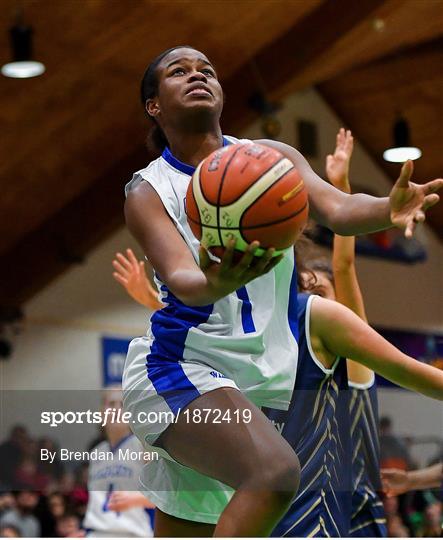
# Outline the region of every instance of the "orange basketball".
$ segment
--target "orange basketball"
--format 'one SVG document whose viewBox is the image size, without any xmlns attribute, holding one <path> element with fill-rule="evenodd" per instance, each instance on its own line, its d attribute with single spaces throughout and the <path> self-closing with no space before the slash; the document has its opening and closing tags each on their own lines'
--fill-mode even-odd
<svg viewBox="0 0 443 540">
<path fill-rule="evenodd" d="M 255 240 L 260 241 L 260 248 L 255 254 L 261 256 L 267 248 L 274 247 L 277 255 L 295 243 L 306 223 L 308 215 L 308 203 L 307 194 L 302 178 L 292 162 L 274 149 L 254 143 L 238 143 L 221 148 L 212 153 L 199 164 L 193 175 L 187 191 L 186 202 L 186 211 L 189 224 L 195 236 L 220 257 L 230 238 L 236 237 L 236 249 L 244 251 L 249 243 Z"/>
</svg>

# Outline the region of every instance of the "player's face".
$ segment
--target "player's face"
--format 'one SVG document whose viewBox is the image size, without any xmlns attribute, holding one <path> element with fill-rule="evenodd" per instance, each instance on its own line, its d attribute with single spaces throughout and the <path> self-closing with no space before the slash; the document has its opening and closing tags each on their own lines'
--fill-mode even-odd
<svg viewBox="0 0 443 540">
<path fill-rule="evenodd" d="M 123 408 L 122 400 L 122 394 L 121 389 L 113 388 L 108 388 L 103 392 L 102 409 L 103 411 L 107 409 L 114 409 L 118 410 Z"/>
<path fill-rule="evenodd" d="M 325 273 L 318 271 L 314 273 L 316 280 L 312 287 L 307 288 L 301 292 L 306 292 L 311 294 L 315 294 L 324 298 L 335 301 L 336 297 L 335 290 L 331 282 Z M 303 280 L 310 284 L 312 280 L 309 275 L 302 274 Z"/>
<path fill-rule="evenodd" d="M 184 111 L 205 111 L 213 115 L 220 116 L 223 104 L 223 93 L 214 68 L 205 55 L 193 49 L 183 48 L 172 51 L 163 59 L 157 68 L 158 86 L 158 96 L 148 101 L 148 112 L 162 122 Z"/>
</svg>

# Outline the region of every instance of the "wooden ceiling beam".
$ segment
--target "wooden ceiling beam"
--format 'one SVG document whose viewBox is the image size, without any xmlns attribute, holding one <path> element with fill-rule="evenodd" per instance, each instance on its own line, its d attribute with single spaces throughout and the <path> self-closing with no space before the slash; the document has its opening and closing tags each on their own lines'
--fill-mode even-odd
<svg viewBox="0 0 443 540">
<path fill-rule="evenodd" d="M 88 252 L 102 241 L 124 223 L 123 209 L 124 199 L 124 179 L 130 179 L 131 172 L 145 166 L 147 152 L 145 147 L 139 147 L 118 163 L 111 163 L 106 173 L 98 179 L 95 183 L 39 227 L 34 230 L 0 257 L 0 309 L 17 307 L 21 305 L 49 283 L 59 274 L 76 264 L 82 264 Z"/>
<path fill-rule="evenodd" d="M 318 57 L 326 53 L 334 43 L 377 10 L 387 0 L 360 0 L 356 2 L 352 0 L 327 0 L 271 44 L 255 56 L 253 62 L 238 69 L 223 85 L 227 100 L 227 104 L 223 119 L 223 125 L 228 126 L 235 131 L 253 121 L 257 115 L 248 104 L 251 97 L 259 90 L 264 90 L 269 96 L 310 68 L 310 64 Z M 318 82 L 314 79 L 304 82 L 308 84 Z M 258 80 L 257 73 L 262 80 Z"/>
<path fill-rule="evenodd" d="M 414 163 L 414 181 L 420 183 L 442 176 L 443 166 L 441 123 L 443 116 L 443 77 L 441 71 L 443 60 L 443 37 L 414 47 L 408 47 L 393 54 L 348 72 L 318 86 L 317 89 L 324 99 L 342 120 L 344 124 L 351 128 L 355 136 L 393 183 L 398 177 L 400 165 L 386 162 L 382 156 L 384 150 L 392 145 L 392 125 L 399 112 L 408 120 L 411 132 L 412 143 L 420 147 L 424 156 Z M 427 221 L 439 238 L 443 240 L 443 200 L 427 212 Z"/>
</svg>

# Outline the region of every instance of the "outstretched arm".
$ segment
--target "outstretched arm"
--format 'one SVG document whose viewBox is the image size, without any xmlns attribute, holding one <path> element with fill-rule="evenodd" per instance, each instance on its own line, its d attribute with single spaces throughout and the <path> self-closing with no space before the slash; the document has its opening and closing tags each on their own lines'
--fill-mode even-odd
<svg viewBox="0 0 443 540">
<path fill-rule="evenodd" d="M 350 309 L 363 320 L 367 322 L 363 299 L 358 280 L 355 265 L 355 236 L 342 236 L 334 234 L 332 264 L 336 295 L 336 300 Z M 351 193 L 349 178 L 349 165 L 353 150 L 353 139 L 351 131 L 341 128 L 337 135 L 335 153 L 328 155 L 326 161 L 326 176 L 333 186 L 345 193 Z M 365 384 L 373 380 L 373 371 L 362 365 L 348 358 L 348 375 L 350 382 Z"/>
<path fill-rule="evenodd" d="M 320 297 L 315 297 L 312 304 L 311 319 L 311 336 L 320 341 L 321 347 L 326 354 L 348 358 L 360 363 L 391 381 L 403 387 L 417 392 L 432 398 L 443 400 L 443 371 L 416 360 L 398 350 L 345 306 Z"/>
<path fill-rule="evenodd" d="M 348 307 L 362 319 L 367 322 L 363 299 L 357 277 L 355 265 L 355 236 L 342 236 L 335 234 L 334 241 L 332 262 L 334 277 L 337 301 Z M 336 146 L 334 154 L 327 156 L 326 165 L 326 176 L 333 186 L 342 192 L 350 194 L 351 190 L 349 179 L 349 165 L 353 150 L 353 138 L 351 132 L 342 128 L 337 135 Z"/>
<path fill-rule="evenodd" d="M 308 189 L 311 214 L 314 219 L 338 234 L 345 235 L 363 234 L 389 228 L 395 226 L 404 230 L 407 238 L 411 238 L 417 224 L 424 221 L 426 210 L 437 203 L 439 198 L 435 192 L 443 187 L 443 179 L 437 179 L 422 185 L 410 182 L 413 169 L 413 161 L 408 161 L 403 165 L 400 175 L 389 196 L 385 198 L 378 198 L 363 194 L 350 195 L 341 192 L 320 178 L 312 169 L 306 160 L 297 150 L 286 144 L 271 140 L 259 140 L 255 142 L 275 148 L 293 162 L 299 171 Z"/>
<path fill-rule="evenodd" d="M 157 310 L 164 306 L 157 298 L 157 292 L 152 286 L 145 272 L 145 266 L 143 261 L 138 261 L 132 250 L 129 247 L 126 251 L 126 256 L 121 253 L 117 253 L 115 258 L 112 262 L 115 270 L 113 274 L 114 279 L 124 287 L 126 291 L 135 301 L 151 310 Z"/>
<path fill-rule="evenodd" d="M 437 488 L 441 486 L 443 481 L 443 463 L 438 463 L 434 465 L 423 469 L 409 471 L 405 471 L 398 469 L 382 469 L 381 474 L 383 489 L 388 497 L 399 495 L 409 491 Z"/>
</svg>

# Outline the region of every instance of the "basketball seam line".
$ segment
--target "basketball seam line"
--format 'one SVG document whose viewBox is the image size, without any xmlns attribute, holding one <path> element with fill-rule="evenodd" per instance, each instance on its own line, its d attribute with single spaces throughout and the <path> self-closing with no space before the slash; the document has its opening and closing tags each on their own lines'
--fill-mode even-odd
<svg viewBox="0 0 443 540">
<path fill-rule="evenodd" d="M 282 176 L 278 178 L 278 180 L 266 188 L 266 190 L 261 193 L 250 205 L 243 209 L 242 216 L 241 216 L 239 225 L 241 226 L 242 221 L 246 212 L 258 202 L 271 188 L 275 187 L 278 183 L 282 179 L 288 174 L 293 171 L 295 167 L 292 167 L 292 168 L 285 172 Z M 303 185 L 303 189 L 299 191 L 294 198 L 296 198 L 302 193 L 305 188 Z"/>
<path fill-rule="evenodd" d="M 220 244 L 222 247 L 224 244 L 219 225 L 220 225 L 220 204 L 221 194 L 225 177 L 229 166 L 236 155 L 243 147 L 243 145 L 237 148 L 229 159 L 224 169 L 220 183 L 217 199 L 217 227 Z M 207 200 L 206 194 L 202 190 L 203 197 Z M 201 181 L 201 172 L 199 176 L 199 181 Z"/>
<path fill-rule="evenodd" d="M 237 198 L 222 206 L 222 208 L 226 206 L 230 206 L 236 203 L 253 185 L 253 184 L 259 180 L 270 171 L 280 163 L 286 159 L 288 159 L 283 155 L 282 158 L 277 161 L 266 170 L 248 186 Z M 287 171 L 272 184 L 263 192 L 255 199 L 254 203 L 265 193 L 282 178 L 289 172 L 295 168 L 294 166 Z M 247 207 L 248 209 L 251 205 Z M 218 203 L 219 205 L 219 200 Z"/>
<path fill-rule="evenodd" d="M 247 230 L 265 227 L 278 224 L 290 219 L 296 216 L 305 210 L 308 205 L 307 201 L 304 206 L 296 212 L 282 219 L 257 225 L 247 226 L 242 226 L 241 229 Z M 195 221 L 189 216 L 187 216 L 189 220 L 198 225 L 200 225 L 205 228 L 211 229 L 228 230 L 237 230 L 241 232 L 240 227 L 228 227 L 222 226 L 206 225 L 200 222 Z"/>
</svg>

